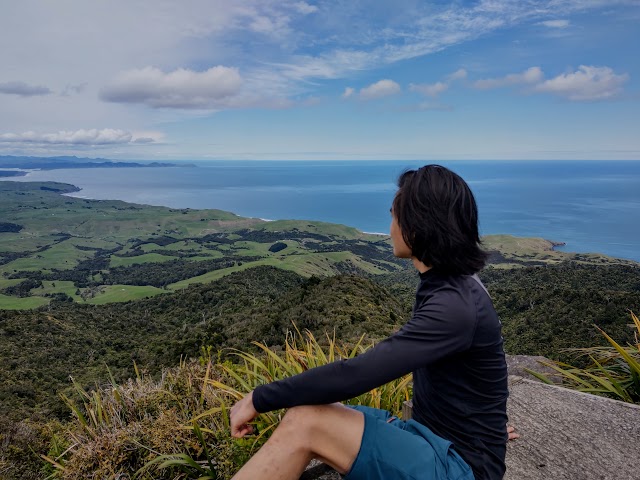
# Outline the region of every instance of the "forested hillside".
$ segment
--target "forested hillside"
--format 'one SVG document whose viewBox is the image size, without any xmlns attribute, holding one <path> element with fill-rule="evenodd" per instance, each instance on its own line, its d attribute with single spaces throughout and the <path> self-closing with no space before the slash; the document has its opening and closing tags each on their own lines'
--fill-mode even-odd
<svg viewBox="0 0 640 480">
<path fill-rule="evenodd" d="M 573 357 L 566 349 L 596 345 L 606 342 L 593 326 L 597 325 L 624 342 L 632 342 L 633 330 L 629 318 L 629 310 L 638 311 L 640 307 L 640 267 L 617 265 L 600 266 L 579 264 L 575 262 L 565 262 L 557 265 L 508 269 L 502 269 L 489 266 L 479 274 L 490 292 L 496 309 L 502 320 L 506 352 L 512 354 L 542 355 L 550 358 L 568 360 Z M 406 306 L 412 299 L 415 287 L 415 279 L 403 272 L 371 278 L 384 286 L 397 298 L 402 298 Z"/>
<path fill-rule="evenodd" d="M 253 340 L 277 346 L 294 322 L 301 329 L 308 328 L 318 333 L 335 330 L 343 338 L 355 339 L 364 333 L 372 339 L 389 334 L 402 318 L 403 306 L 382 288 L 363 278 L 341 276 L 320 280 L 314 278 L 307 280 L 297 274 L 270 267 L 259 267 L 248 271 L 234 274 L 212 284 L 193 286 L 183 291 L 137 302 L 90 306 L 61 302 L 41 311 L 0 311 L 0 357 L 10 359 L 8 369 L 0 369 L 0 408 L 2 414 L 17 418 L 41 409 L 43 416 L 64 414 L 55 392 L 67 386 L 69 374 L 87 388 L 107 374 L 106 367 L 120 380 L 133 375 L 133 362 L 152 372 L 177 364 L 180 358 L 197 356 L 204 345 L 221 350 L 228 347 L 250 348 Z"/>
<path fill-rule="evenodd" d="M 139 301 L 96 306 L 54 301 L 48 308 L 32 311 L 0 311 L 0 358 L 7 359 L 5 368 L 0 369 L 0 414 L 16 419 L 34 414 L 64 416 L 66 412 L 56 395 L 57 391 L 69 388 L 69 374 L 87 388 L 108 377 L 107 366 L 118 380 L 133 376 L 133 363 L 152 373 L 177 364 L 181 357 L 198 357 L 202 347 L 210 346 L 224 355 L 227 348 L 251 349 L 251 341 L 259 341 L 277 347 L 294 323 L 299 329 L 309 329 L 317 335 L 335 332 L 340 341 L 355 342 L 363 333 L 369 341 L 382 338 L 400 326 L 409 315 L 417 282 L 416 272 L 410 270 L 368 278 L 341 275 L 322 279 L 315 277 L 308 279 L 294 273 L 271 267 L 259 267 L 230 275 L 210 284 L 192 286 L 181 291 Z M 622 341 L 632 341 L 628 310 L 640 311 L 640 268 L 624 266 L 584 266 L 567 263 L 556 266 L 503 270 L 489 267 L 480 274 L 491 292 L 502 321 L 507 353 L 569 359 L 570 355 L 562 349 L 600 344 L 604 341 L 592 325 L 597 324 Z"/>
</svg>

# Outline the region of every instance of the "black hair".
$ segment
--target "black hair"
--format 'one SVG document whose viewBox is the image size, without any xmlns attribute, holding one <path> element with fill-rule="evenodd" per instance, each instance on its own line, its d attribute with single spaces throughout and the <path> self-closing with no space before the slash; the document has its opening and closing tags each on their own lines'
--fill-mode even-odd
<svg viewBox="0 0 640 480">
<path fill-rule="evenodd" d="M 401 230 L 404 241 L 411 250 L 413 256 L 439 273 L 449 275 L 474 274 L 483 268 L 489 255 L 481 249 L 478 227 L 478 215 L 476 201 L 468 185 L 460 176 L 448 169 L 439 165 L 427 165 L 417 170 L 407 170 L 398 177 L 398 190 L 393 201 L 392 212 Z"/>
</svg>

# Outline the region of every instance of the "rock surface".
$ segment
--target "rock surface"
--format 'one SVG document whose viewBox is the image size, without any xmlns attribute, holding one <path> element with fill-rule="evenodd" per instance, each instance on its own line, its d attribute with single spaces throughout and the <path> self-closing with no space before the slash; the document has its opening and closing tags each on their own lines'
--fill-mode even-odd
<svg viewBox="0 0 640 480">
<path fill-rule="evenodd" d="M 300 480 L 338 480 L 342 478 L 341 475 L 323 463 L 316 460 L 313 460 L 309 465 L 306 470 L 300 478 Z"/>
<path fill-rule="evenodd" d="M 509 422 L 516 427 L 522 438 L 509 442 L 506 459 L 507 469 L 505 480 L 579 479 L 618 480 L 640 480 L 640 470 L 638 466 L 638 455 L 640 451 L 640 406 L 621 402 L 517 377 L 510 377 L 510 397 L 508 403 Z"/>
</svg>

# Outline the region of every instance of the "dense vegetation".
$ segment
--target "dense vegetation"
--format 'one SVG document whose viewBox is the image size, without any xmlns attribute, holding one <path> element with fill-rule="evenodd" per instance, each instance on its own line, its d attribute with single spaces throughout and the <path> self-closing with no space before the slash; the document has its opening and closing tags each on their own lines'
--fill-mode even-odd
<svg viewBox="0 0 640 480">
<path fill-rule="evenodd" d="M 42 450 L 51 431 L 39 423 L 57 417 L 65 420 L 71 412 L 55 393 L 60 392 L 78 400 L 78 394 L 69 383 L 70 374 L 82 389 L 94 389 L 110 375 L 119 382 L 135 376 L 134 363 L 143 371 L 158 374 L 163 367 L 175 365 L 184 357 L 197 357 L 205 346 L 212 351 L 232 346 L 248 350 L 255 349 L 251 342 L 258 339 L 272 345 L 280 345 L 294 320 L 300 328 L 310 328 L 318 333 L 335 329 L 340 337 L 354 339 L 369 331 L 367 343 L 373 338 L 390 333 L 402 315 L 403 309 L 397 301 L 390 300 L 388 292 L 366 279 L 354 277 L 334 277 L 323 280 L 315 278 L 307 280 L 297 274 L 270 267 L 261 267 L 235 274 L 213 284 L 193 286 L 183 291 L 136 302 L 91 306 L 57 302 L 40 311 L 0 311 L 0 357 L 14 359 L 0 374 L 0 424 L 7 433 L 6 441 L 13 446 L 9 452 L 0 450 L 0 472 L 2 472 L 2 456 L 16 453 L 33 457 L 30 448 Z M 39 422 L 8 423 L 29 417 Z M 162 414 L 161 403 L 154 412 Z M 226 350 L 221 353 L 224 358 L 230 352 Z"/>
<path fill-rule="evenodd" d="M 582 265 L 575 262 L 566 262 L 559 265 L 510 269 L 486 268 L 479 275 L 491 293 L 495 307 L 502 320 L 506 351 L 511 354 L 541 355 L 554 359 L 570 360 L 573 356 L 564 349 L 607 344 L 605 340 L 593 326 L 599 326 L 624 343 L 633 341 L 633 334 L 628 315 L 629 310 L 637 311 L 640 306 L 640 267 L 617 265 L 602 266 Z M 412 300 L 416 280 L 401 272 L 371 278 L 383 285 L 395 296 L 403 299 L 406 304 Z"/>
<path fill-rule="evenodd" d="M 552 358 L 568 360 L 570 356 L 563 353 L 563 349 L 605 344 L 605 340 L 593 326 L 597 325 L 625 344 L 633 340 L 633 329 L 630 325 L 628 311 L 640 309 L 640 268 L 621 266 L 599 267 L 568 263 L 552 268 L 536 268 L 512 271 L 508 274 L 498 270 L 487 270 L 484 277 L 494 296 L 497 310 L 504 319 L 505 348 L 512 354 L 529 354 L 533 352 Z"/>
<path fill-rule="evenodd" d="M 133 362 L 153 373 L 177 363 L 181 357 L 196 357 L 202 347 L 209 345 L 216 350 L 230 347 L 247 349 L 255 339 L 270 345 L 278 345 L 293 322 L 301 329 L 307 328 L 316 333 L 335 331 L 341 340 L 352 341 L 364 333 L 370 339 L 382 338 L 398 327 L 410 313 L 417 277 L 411 270 L 368 278 L 350 276 L 305 279 L 297 274 L 270 267 L 259 267 L 227 276 L 223 280 L 140 301 L 93 306 L 66 302 L 59 297 L 48 308 L 32 311 L 0 311 L 0 357 L 8 359 L 7 368 L 0 370 L 0 414 L 17 419 L 40 412 L 43 417 L 51 415 L 63 417 L 65 410 L 54 393 L 68 386 L 70 374 L 85 388 L 105 377 L 107 365 L 119 381 L 132 375 Z M 629 327 L 628 309 L 640 311 L 640 269 L 622 266 L 599 267 L 564 264 L 558 266 L 508 270 L 489 268 L 482 273 L 503 323 L 506 351 L 513 354 L 543 355 L 554 359 L 571 360 L 571 355 L 562 349 L 605 344 L 604 340 L 593 326 L 598 325 L 623 343 L 633 341 L 633 330 Z"/>
<path fill-rule="evenodd" d="M 3 232 L 11 232 L 16 233 L 20 231 L 23 227 L 20 225 L 12 223 L 6 222 L 0 222 L 0 233 Z"/>
<path fill-rule="evenodd" d="M 334 277 L 321 281 L 314 278 L 307 280 L 295 274 L 270 267 L 260 267 L 247 272 L 234 274 L 210 285 L 192 286 L 184 291 L 137 302 L 91 306 L 57 302 L 41 311 L 0 311 L 0 357 L 11 359 L 7 369 L 0 370 L 0 414 L 20 418 L 40 410 L 43 416 L 63 414 L 64 410 L 54 392 L 68 385 L 68 376 L 72 374 L 85 388 L 105 377 L 107 364 L 118 380 L 132 375 L 133 362 L 153 372 L 159 371 L 161 367 L 175 365 L 182 356 L 197 356 L 201 346 L 209 345 L 217 349 L 228 347 L 246 348 L 256 339 L 276 346 L 294 321 L 301 328 L 308 328 L 318 333 L 335 328 L 342 338 L 353 339 L 366 332 L 373 339 L 387 334 L 402 320 L 403 308 L 386 291 L 365 279 L 353 277 Z"/>
<path fill-rule="evenodd" d="M 160 263 L 148 263 L 132 265 L 128 267 L 118 267 L 110 269 L 107 273 L 102 275 L 101 284 L 148 285 L 163 287 L 176 282 L 201 275 L 208 272 L 232 267 L 256 260 L 261 257 L 238 256 L 233 258 L 215 259 L 197 262 L 188 262 L 176 260 Z"/>
<path fill-rule="evenodd" d="M 133 375 L 133 361 L 155 373 L 162 367 L 176 365 L 181 356 L 196 356 L 201 346 L 207 343 L 221 349 L 224 345 L 222 330 L 204 338 L 204 324 L 215 322 L 220 315 L 232 315 L 252 304 L 261 305 L 277 299 L 284 292 L 305 280 L 297 275 L 272 268 L 255 269 L 250 275 L 231 275 L 222 282 L 209 285 L 194 286 L 183 292 L 132 303 L 116 303 L 100 306 L 55 303 L 40 311 L 0 311 L 0 358 L 6 359 L 6 368 L 0 369 L 0 415 L 19 419 L 39 412 L 41 417 L 62 416 L 66 413 L 55 392 L 69 384 L 68 379 L 70 374 L 86 388 L 105 377 L 107 365 L 117 379 L 121 380 Z"/>
</svg>

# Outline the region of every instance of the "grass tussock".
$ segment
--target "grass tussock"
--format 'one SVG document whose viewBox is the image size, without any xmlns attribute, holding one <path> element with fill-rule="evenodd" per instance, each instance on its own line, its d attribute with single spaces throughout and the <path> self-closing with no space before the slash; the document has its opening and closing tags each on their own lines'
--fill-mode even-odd
<svg viewBox="0 0 640 480">
<path fill-rule="evenodd" d="M 39 453 L 48 451 L 50 443 L 63 428 L 58 422 L 52 421 L 45 424 L 30 420 L 25 420 L 18 422 L 13 422 L 6 418 L 0 417 L 0 479 L 40 480 L 51 474 L 53 470 L 51 465 L 42 463 Z"/>
<path fill-rule="evenodd" d="M 341 345 L 328 335 L 322 343 L 307 331 L 303 334 L 297 330 L 288 334 L 283 348 L 274 350 L 256 342 L 261 352 L 257 355 L 236 351 L 237 362 L 214 362 L 211 349 L 204 351 L 199 361 L 182 362 L 179 367 L 166 371 L 158 381 L 137 372 L 137 377 L 120 386 L 112 379 L 106 386 L 89 393 L 75 385 L 82 400 L 80 404 L 64 397 L 75 418 L 62 435 L 55 436 L 46 461 L 53 472 L 50 477 L 71 480 L 92 478 L 145 479 L 229 479 L 267 439 L 282 418 L 283 410 L 260 415 L 255 422 L 257 434 L 241 440 L 230 438 L 228 412 L 232 405 L 258 385 L 294 375 L 310 368 L 354 356 L 365 351 L 368 347 L 359 342 L 354 346 Z M 399 414 L 403 401 L 410 398 L 410 377 L 406 376 L 347 402 L 384 408 Z"/>
<path fill-rule="evenodd" d="M 177 368 L 166 370 L 158 381 L 142 374 L 119 386 L 112 380 L 98 391 L 86 392 L 77 387 L 82 398 L 81 405 L 65 398 L 75 417 L 61 438 L 57 438 L 45 460 L 55 469 L 51 478 L 74 480 L 91 478 L 168 479 L 186 478 L 171 468 L 160 470 L 156 464 L 144 469 L 142 468 L 160 456 L 185 454 L 198 460 L 203 456 L 205 447 L 194 433 L 192 419 L 205 411 L 210 412 L 200 423 L 206 426 L 206 444 L 215 445 L 216 463 L 220 472 L 231 471 L 236 463 L 248 458 L 250 449 L 243 446 L 242 442 L 234 443 L 224 429 L 225 421 L 219 407 L 227 401 L 226 396 L 208 384 L 214 368 L 195 362 L 182 362 Z"/>
<path fill-rule="evenodd" d="M 529 372 L 546 383 L 559 383 L 553 381 L 551 376 L 561 380 L 564 386 L 584 392 L 605 396 L 626 402 L 640 404 L 640 319 L 631 311 L 632 326 L 635 330 L 634 342 L 624 346 L 617 342 L 603 330 L 596 326 L 598 330 L 605 338 L 610 345 L 576 349 L 572 350 L 582 357 L 588 357 L 591 363 L 586 368 L 578 368 L 564 362 L 544 362 L 543 364 L 553 369 L 556 373 L 548 376 L 535 372 Z"/>
</svg>

